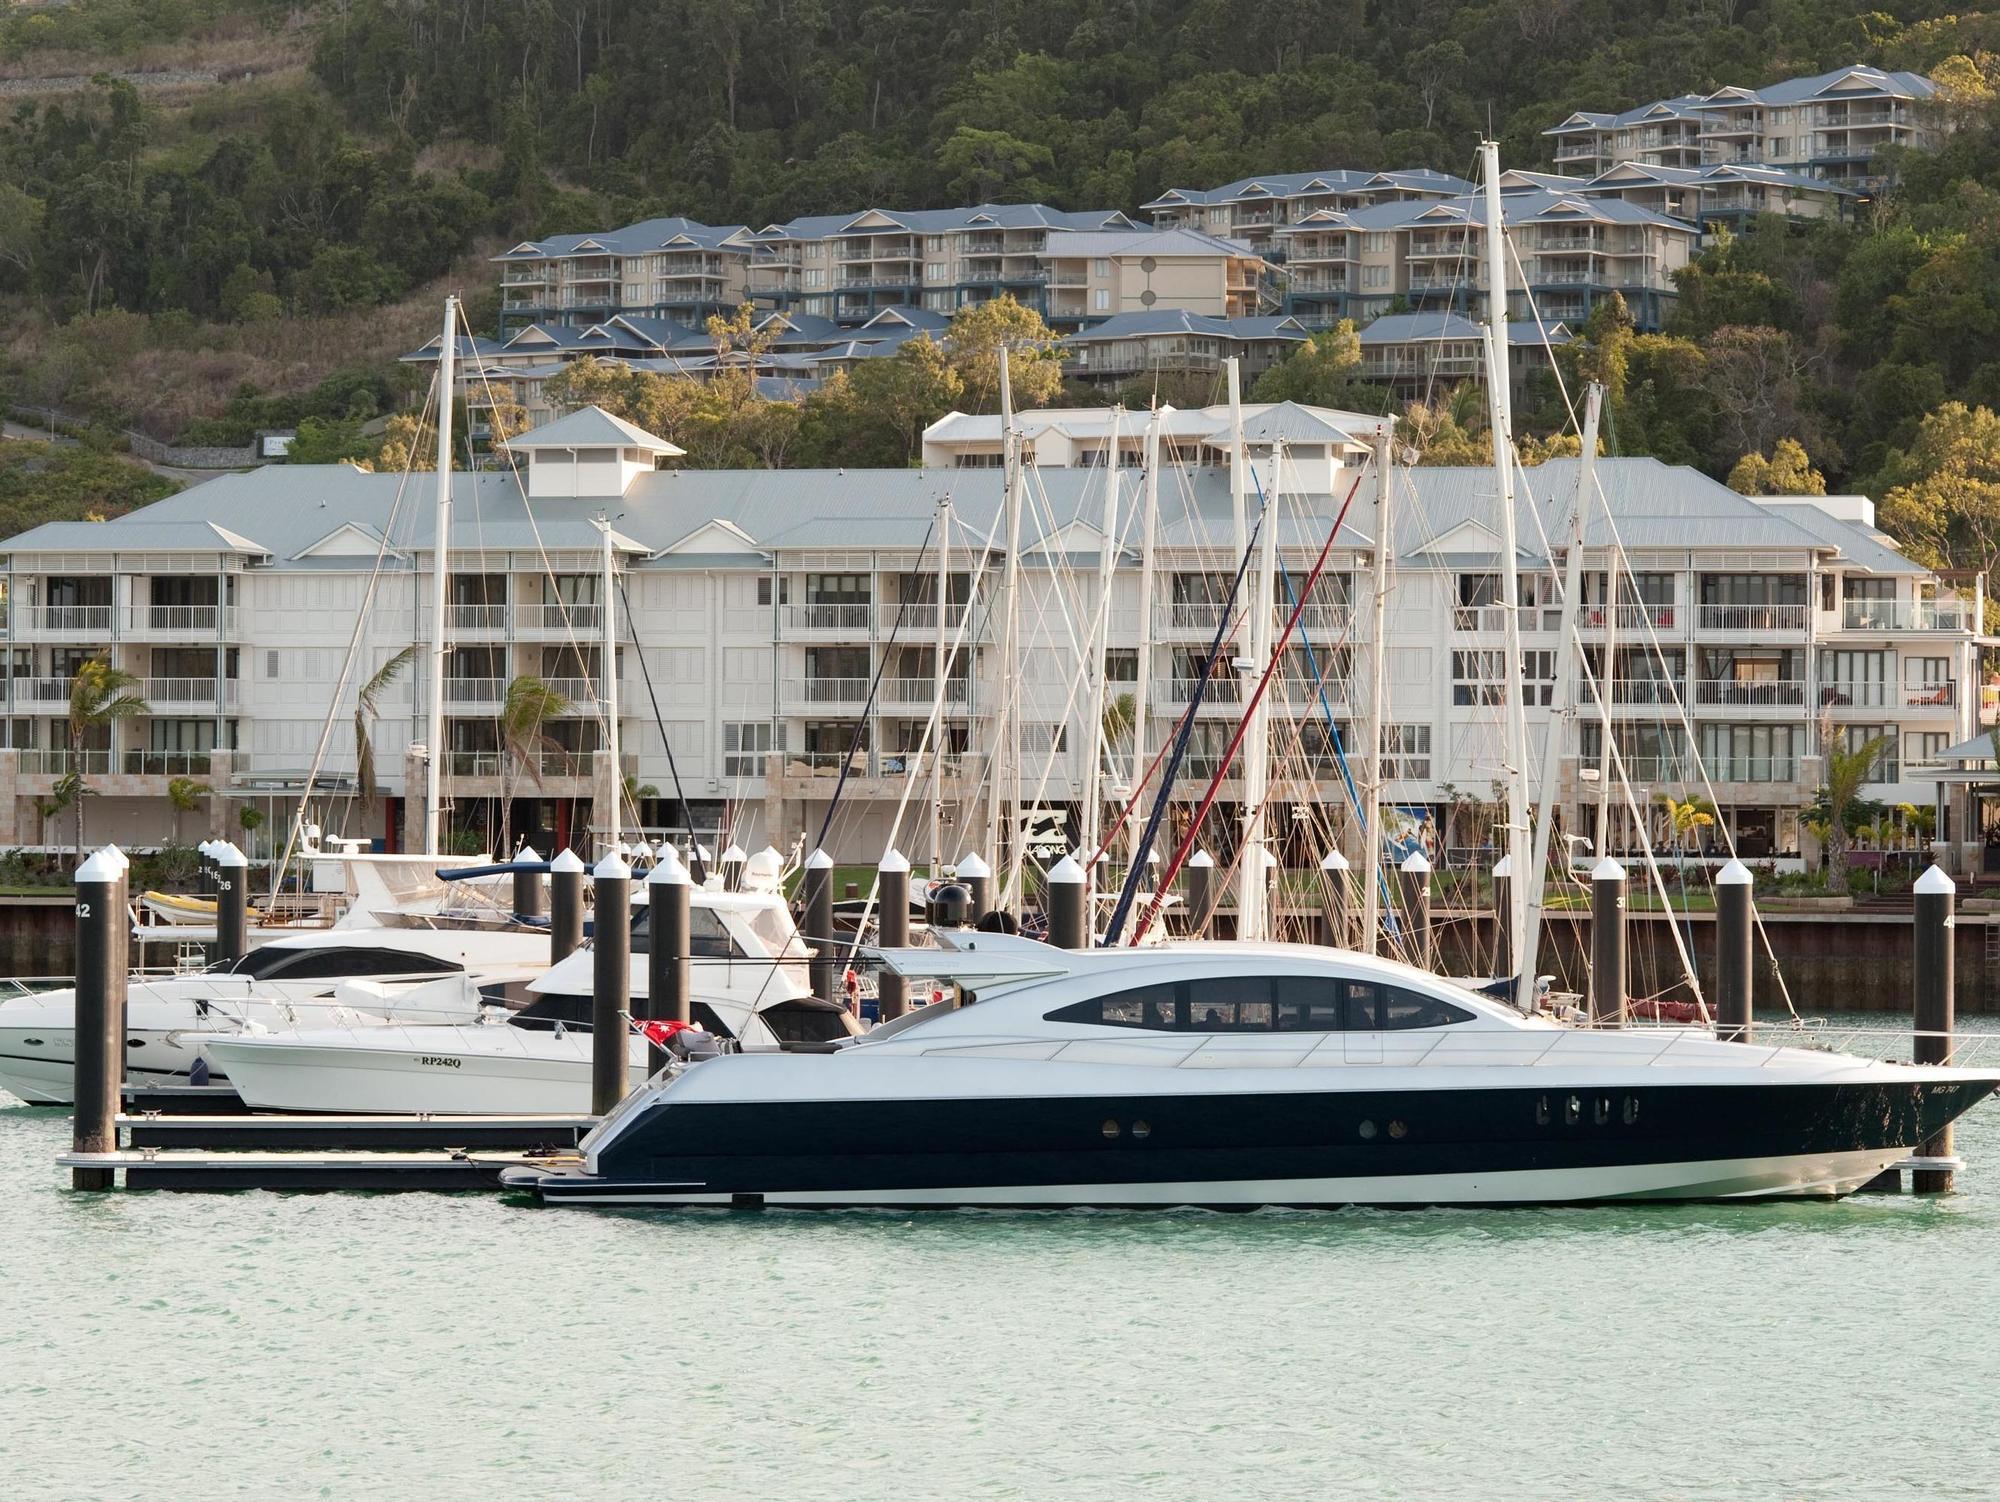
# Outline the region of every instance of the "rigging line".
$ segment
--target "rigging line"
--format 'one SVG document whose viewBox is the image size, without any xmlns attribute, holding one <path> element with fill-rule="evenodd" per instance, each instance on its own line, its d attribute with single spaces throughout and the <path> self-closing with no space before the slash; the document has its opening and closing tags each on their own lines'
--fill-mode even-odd
<svg viewBox="0 0 2000 1502">
<path fill-rule="evenodd" d="M 676 797 L 680 804 L 683 822 L 691 841 L 698 838 L 693 826 L 691 809 L 684 792 L 668 733 L 661 712 L 653 682 L 645 658 L 644 645 L 638 635 L 624 579 L 616 576 L 615 581 L 619 600 L 624 607 L 628 628 L 632 633 L 636 657 L 648 695 L 656 725 L 660 733 Z M 618 775 L 622 784 L 622 772 L 614 768 L 614 775 Z"/>
<path fill-rule="evenodd" d="M 274 904 L 303 829 L 306 806 L 311 797 L 328 750 L 339 705 L 350 678 L 364 628 L 369 621 L 373 601 L 411 477 L 418 445 L 414 441 L 379 539 L 377 554 L 357 609 L 342 667 L 313 759 L 301 791 L 298 808 L 290 828 L 283 856 L 274 868 L 267 904 Z M 424 417 L 433 410 L 436 381 L 417 419 L 420 435 Z M 357 765 L 357 798 L 360 793 Z"/>
<path fill-rule="evenodd" d="M 1166 890 L 1172 884 L 1198 836 L 1201 825 L 1219 793 L 1224 778 L 1250 726 L 1303 609 L 1303 601 L 1292 608 L 1283 631 L 1274 644 L 1271 655 L 1213 775 L 1181 845 L 1163 873 L 1147 911 L 1134 929 L 1133 944 L 1141 941 L 1162 906 Z M 1362 465 L 1316 559 L 1305 585 L 1305 594 L 1309 597 L 1323 570 L 1369 465 Z M 1267 500 L 1260 517 L 1259 530 L 1269 517 L 1274 505 Z M 1269 601 L 1253 602 L 1251 609 L 1270 609 Z M 1247 852 L 1239 847 L 1239 860 Z"/>
<path fill-rule="evenodd" d="M 1154 840 L 1171 801 L 1171 793 L 1196 721 L 1196 716 L 1214 672 L 1224 642 L 1235 623 L 1236 605 L 1263 527 L 1269 518 L 1267 506 L 1260 513 L 1247 541 L 1229 592 L 1219 616 L 1202 674 L 1191 687 L 1189 705 L 1173 743 L 1172 757 L 1162 775 L 1151 813 L 1135 851 L 1106 930 L 1105 947 L 1116 946 L 1137 894 L 1138 885 L 1145 873 Z M 1174 877 L 1170 874 L 1156 886 L 1154 909 Z"/>
<path fill-rule="evenodd" d="M 907 614 L 909 598 L 899 600 L 897 617 L 875 669 L 868 693 L 854 722 L 855 728 L 815 842 L 815 849 L 822 849 L 849 778 L 854 757 L 859 751 L 888 661 Z M 916 553 L 921 558 L 936 529 L 936 508 Z M 934 664 L 935 669 L 941 674 L 944 664 Z M 942 612 L 946 607 L 941 599 L 937 607 Z"/>
</svg>

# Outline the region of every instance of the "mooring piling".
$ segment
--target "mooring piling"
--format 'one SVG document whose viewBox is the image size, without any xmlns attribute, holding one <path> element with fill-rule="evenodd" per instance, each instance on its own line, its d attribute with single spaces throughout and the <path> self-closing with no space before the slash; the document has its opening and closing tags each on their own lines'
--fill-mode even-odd
<svg viewBox="0 0 2000 1502">
<path fill-rule="evenodd" d="M 967 887 L 971 905 L 971 923 L 977 927 L 992 909 L 992 875 L 990 865 L 975 852 L 970 852 L 960 858 L 956 868 L 957 879 Z"/>
<path fill-rule="evenodd" d="M 1048 942 L 1055 947 L 1068 950 L 1082 950 L 1090 946 L 1087 898 L 1087 884 L 1082 866 L 1070 856 L 1066 855 L 1049 870 L 1045 879 L 1046 902 L 1048 914 Z"/>
<path fill-rule="evenodd" d="M 566 847 L 554 857 L 549 866 L 550 924 L 550 965 L 558 964 L 582 946 L 584 919 L 584 864 L 572 849 Z"/>
<path fill-rule="evenodd" d="M 1733 857 L 1715 877 L 1717 965 L 1715 993 L 1715 1020 L 1719 1040 L 1750 1042 L 1753 1026 L 1753 913 L 1754 879 L 1750 869 Z"/>
<path fill-rule="evenodd" d="M 72 1148 L 78 1154 L 111 1154 L 117 1152 L 116 1121 L 122 1090 L 129 933 L 126 915 L 124 868 L 114 854 L 100 849 L 84 861 L 75 872 L 76 967 L 74 999 L 73 1087 L 74 1105 Z M 105 1190 L 114 1186 L 115 1169 L 107 1165 L 72 1165 L 72 1188 L 79 1190 Z"/>
<path fill-rule="evenodd" d="M 1185 863 L 1186 883 L 1187 931 L 1190 937 L 1199 937 L 1205 933 L 1213 918 L 1217 901 L 1216 871 L 1213 858 L 1198 847 Z"/>
<path fill-rule="evenodd" d="M 217 925 L 216 960 L 224 962 L 239 961 L 248 950 L 248 860 L 233 843 L 224 841 L 215 852 L 217 900 Z"/>
<path fill-rule="evenodd" d="M 1945 1064 L 1951 1060 L 1955 1019 L 1955 882 L 1934 863 L 1914 883 L 1913 1026 L 1913 1061 L 1919 1064 Z M 1922 1194 L 1950 1193 L 1956 1176 L 1950 1162 L 1954 1154 L 1953 1130 L 1949 1125 L 1918 1147 L 1917 1158 L 1928 1161 L 1911 1169 L 1911 1192 Z"/>
<path fill-rule="evenodd" d="M 878 941 L 882 948 L 903 948 L 909 944 L 910 866 L 906 857 L 892 847 L 883 854 L 878 866 Z M 884 968 L 881 972 L 877 984 L 879 1019 L 885 1021 L 901 1016 L 907 1009 L 907 979 Z"/>
<path fill-rule="evenodd" d="M 543 877 L 540 872 L 517 870 L 512 875 L 512 898 L 515 916 L 521 918 L 539 918 L 544 914 Z M 514 858 L 515 862 L 521 864 L 539 864 L 543 858 L 531 846 L 524 843 Z"/>
<path fill-rule="evenodd" d="M 1349 889 L 1350 863 L 1338 849 L 1332 849 L 1320 860 L 1322 909 L 1320 917 L 1320 942 L 1327 947 L 1343 948 L 1351 946 L 1351 895 Z"/>
<path fill-rule="evenodd" d="M 1400 865 L 1398 875 L 1401 903 L 1407 929 L 1410 963 L 1425 970 L 1434 966 L 1434 942 L 1430 891 L 1431 863 L 1421 850 L 1410 852 Z"/>
<path fill-rule="evenodd" d="M 1492 868 L 1491 877 L 1493 894 L 1494 934 L 1490 972 L 1496 978 L 1510 977 L 1513 973 L 1512 934 L 1510 921 L 1512 865 L 1511 856 L 1503 854 Z"/>
<path fill-rule="evenodd" d="M 810 983 L 813 995 L 826 1000 L 838 1000 L 838 950 L 833 921 L 833 895 L 834 862 L 824 849 L 816 848 L 805 860 L 800 886 L 803 938 L 813 952 L 809 968 Z"/>
<path fill-rule="evenodd" d="M 1624 1027 L 1626 1020 L 1626 868 L 1607 855 L 1592 869 L 1591 963 L 1589 981 L 1590 1019 L 1594 1026 Z"/>
<path fill-rule="evenodd" d="M 592 1113 L 600 1116 L 611 1110 L 624 1095 L 628 1079 L 627 1016 L 630 1001 L 631 909 L 631 870 L 615 851 L 604 856 L 593 870 Z"/>
</svg>

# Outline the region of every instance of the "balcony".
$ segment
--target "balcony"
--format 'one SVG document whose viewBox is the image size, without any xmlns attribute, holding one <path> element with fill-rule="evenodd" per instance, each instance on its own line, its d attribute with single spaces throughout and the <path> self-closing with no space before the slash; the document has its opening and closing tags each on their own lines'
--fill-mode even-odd
<svg viewBox="0 0 2000 1502">
<path fill-rule="evenodd" d="M 1971 607 L 1966 601 L 1954 600 L 1883 601 L 1850 599 L 1843 602 L 1841 629 L 1847 631 L 1968 632 L 1974 627 Z"/>
<path fill-rule="evenodd" d="M 808 677 L 783 680 L 782 698 L 788 703 L 810 706 L 825 706 L 834 705 L 859 707 L 867 702 L 871 684 L 868 678 L 820 678 Z"/>
<path fill-rule="evenodd" d="M 1203 706 L 1237 706 L 1243 702 L 1242 681 L 1228 663 L 1218 663 L 1202 695 Z M 1177 675 L 1168 680 L 1165 686 L 1167 704 L 1184 707 L 1190 702 L 1201 679 L 1195 676 Z"/>
<path fill-rule="evenodd" d="M 119 771 L 126 775 L 170 776 L 181 775 L 207 775 L 211 769 L 211 757 L 208 751 L 132 749 L 118 753 Z"/>
<path fill-rule="evenodd" d="M 84 750 L 73 757 L 67 750 L 59 748 L 29 748 L 19 751 L 18 770 L 25 775 L 60 777 L 67 774 L 74 766 L 86 776 L 107 776 L 112 771 L 113 753 L 105 749 Z"/>
<path fill-rule="evenodd" d="M 446 754 L 443 770 L 446 776 L 458 778 L 497 778 L 500 774 L 501 753 L 497 751 L 451 751 Z"/>
<path fill-rule="evenodd" d="M 72 640 L 107 639 L 112 637 L 116 610 L 110 605 L 59 605 L 36 607 L 20 607 L 13 611 L 13 629 L 15 637 L 45 637 Z"/>
<path fill-rule="evenodd" d="M 1686 702 L 1685 685 L 1668 678 L 1611 679 L 1608 684 L 1612 705 L 1677 708 Z M 1578 684 L 1576 697 L 1579 703 L 1589 704 L 1593 697 L 1587 685 Z"/>
<path fill-rule="evenodd" d="M 601 638 L 604 622 L 602 607 L 596 603 L 567 603 L 553 603 L 518 605 L 513 608 L 513 622 L 517 634 L 528 634 Z"/>
<path fill-rule="evenodd" d="M 868 603 L 847 603 L 843 604 L 809 604 L 785 607 L 784 620 L 789 631 L 802 634 L 854 636 L 866 637 L 872 629 L 874 606 Z"/>
<path fill-rule="evenodd" d="M 1505 606 L 1459 606 L 1453 608 L 1453 627 L 1454 631 L 1502 634 L 1505 629 Z M 1520 606 L 1518 612 L 1520 633 L 1560 632 L 1562 611 L 1557 607 Z"/>
<path fill-rule="evenodd" d="M 1804 634 L 1807 624 L 1808 607 L 1802 603 L 1766 604 L 1704 604 L 1698 606 L 1697 627 L 1704 633 Z"/>
<path fill-rule="evenodd" d="M 1699 760 L 1693 756 L 1625 755 L 1619 764 L 1631 784 L 1700 787 L 1704 776 L 1713 784 L 1796 784 L 1800 776 L 1800 759 L 1794 756 L 1727 756 L 1711 760 Z M 1580 758 L 1584 766 L 1598 765 L 1594 754 Z"/>
<path fill-rule="evenodd" d="M 1619 633 L 1633 632 L 1641 635 L 1654 630 L 1673 630 L 1676 618 L 1676 607 L 1671 604 L 1626 604 L 1618 606 L 1615 627 Z M 1608 612 L 1604 605 L 1586 605 L 1579 608 L 1578 629 L 1586 631 L 1601 631 L 1605 629 Z"/>
<path fill-rule="evenodd" d="M 1726 679 L 1698 681 L 1696 701 L 1699 705 L 1732 708 L 1796 708 L 1806 704 L 1806 686 L 1803 680 L 1742 680 Z"/>
<path fill-rule="evenodd" d="M 508 626 L 509 608 L 506 604 L 454 604 L 446 606 L 448 633 L 454 635 L 504 635 Z"/>
<path fill-rule="evenodd" d="M 884 678 L 880 684 L 879 699 L 885 705 L 917 707 L 928 707 L 936 701 L 938 685 L 934 677 L 909 677 L 905 678 Z M 952 677 L 945 682 L 943 702 L 946 708 L 963 710 L 969 701 L 969 681 L 961 677 Z"/>
<path fill-rule="evenodd" d="M 206 712 L 235 708 L 238 687 L 235 680 L 209 678 L 148 678 L 142 681 L 140 693 L 155 714 L 183 709 Z"/>
<path fill-rule="evenodd" d="M 42 678 L 20 677 L 11 680 L 12 700 L 16 707 L 39 705 L 68 706 L 74 679 L 66 677 L 50 677 Z"/>
<path fill-rule="evenodd" d="M 1191 601 L 1156 607 L 1153 613 L 1155 629 L 1162 632 L 1196 633 L 1211 637 L 1234 608 L 1221 602 Z"/>
<path fill-rule="evenodd" d="M 506 695 L 506 681 L 498 678 L 466 678 L 446 677 L 443 681 L 443 700 L 449 706 L 498 706 L 504 702 Z"/>
<path fill-rule="evenodd" d="M 236 608 L 213 605 L 152 604 L 132 607 L 126 614 L 126 635 L 138 639 L 214 639 L 219 635 L 233 638 L 236 634 Z"/>
<path fill-rule="evenodd" d="M 959 632 L 966 622 L 970 607 L 962 603 L 947 604 L 944 608 L 942 629 L 939 622 L 940 611 L 936 603 L 911 602 L 892 606 L 884 604 L 885 624 L 899 625 L 906 638 L 911 633 L 935 632 L 941 629 L 949 633 Z M 976 632 L 979 621 L 975 616 L 973 624 Z"/>
<path fill-rule="evenodd" d="M 1817 705 L 1827 711 L 1859 710 L 1954 708 L 1957 702 L 1956 685 L 1950 681 L 1901 686 L 1877 680 L 1827 680 L 1818 685 Z"/>
</svg>

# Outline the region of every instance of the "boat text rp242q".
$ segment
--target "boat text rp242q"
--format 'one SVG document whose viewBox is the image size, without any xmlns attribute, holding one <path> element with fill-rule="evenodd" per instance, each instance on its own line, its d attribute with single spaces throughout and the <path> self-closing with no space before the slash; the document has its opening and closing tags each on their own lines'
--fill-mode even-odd
<svg viewBox="0 0 2000 1502">
<path fill-rule="evenodd" d="M 1066 952 L 1013 936 L 955 935 L 953 951 L 885 951 L 892 969 L 951 981 L 967 1004 L 920 1009 L 828 1054 L 736 1054 L 676 1066 L 627 1100 L 586 1139 L 581 1169 L 510 1169 L 505 1181 L 553 1203 L 945 1207 L 1426 1205 L 1843 1196 L 1907 1154 L 2000 1085 L 2000 1072 L 1887 1063 L 1808 1048 L 1725 1042 L 1693 1029 L 1582 1030 L 1523 1015 L 1416 969 L 1356 953 L 1294 945 L 1220 944 Z"/>
</svg>

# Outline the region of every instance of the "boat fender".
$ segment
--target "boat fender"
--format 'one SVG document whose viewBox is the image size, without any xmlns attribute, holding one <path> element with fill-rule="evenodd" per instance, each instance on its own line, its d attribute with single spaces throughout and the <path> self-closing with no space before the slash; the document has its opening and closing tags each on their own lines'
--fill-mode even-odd
<svg viewBox="0 0 2000 1502">
<path fill-rule="evenodd" d="M 1019 934 L 1019 926 L 1013 914 L 1007 911 L 996 909 L 982 915 L 975 926 L 978 931 L 1007 934 Z"/>
<path fill-rule="evenodd" d="M 210 1068 L 205 1056 L 198 1055 L 190 1066 L 189 1077 L 190 1086 L 198 1087 L 207 1086 L 210 1082 Z"/>
</svg>

